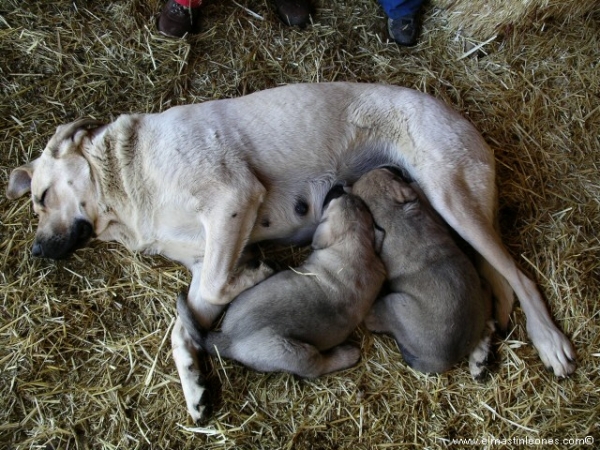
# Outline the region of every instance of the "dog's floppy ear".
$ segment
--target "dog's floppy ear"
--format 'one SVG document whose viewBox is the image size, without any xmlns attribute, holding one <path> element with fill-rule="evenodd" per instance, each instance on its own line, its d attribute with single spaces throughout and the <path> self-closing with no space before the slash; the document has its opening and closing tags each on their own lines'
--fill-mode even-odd
<svg viewBox="0 0 600 450">
<path fill-rule="evenodd" d="M 61 143 L 66 140 L 73 138 L 76 132 L 83 128 L 89 129 L 93 128 L 97 128 L 103 125 L 103 123 L 91 118 L 83 118 L 64 125 L 58 126 L 56 132 L 51 138 L 46 147 L 50 150 L 52 156 L 56 158 L 61 156 L 60 151 L 62 148 Z M 71 147 L 66 147 L 70 150 Z"/>
<path fill-rule="evenodd" d="M 29 163 L 14 169 L 10 175 L 8 186 L 6 192 L 7 199 L 13 200 L 18 198 L 30 191 L 32 178 L 35 165 L 35 160 Z"/>
</svg>

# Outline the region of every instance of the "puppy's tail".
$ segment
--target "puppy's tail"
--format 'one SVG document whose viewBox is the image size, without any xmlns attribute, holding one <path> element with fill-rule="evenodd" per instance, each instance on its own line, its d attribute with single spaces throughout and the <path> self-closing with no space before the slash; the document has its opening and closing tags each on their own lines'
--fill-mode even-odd
<svg viewBox="0 0 600 450">
<path fill-rule="evenodd" d="M 184 327 L 192 339 L 195 343 L 204 349 L 206 349 L 206 343 L 208 331 L 202 328 L 194 316 L 193 313 L 188 304 L 186 295 L 182 293 L 178 296 L 177 303 L 177 310 Z"/>
</svg>

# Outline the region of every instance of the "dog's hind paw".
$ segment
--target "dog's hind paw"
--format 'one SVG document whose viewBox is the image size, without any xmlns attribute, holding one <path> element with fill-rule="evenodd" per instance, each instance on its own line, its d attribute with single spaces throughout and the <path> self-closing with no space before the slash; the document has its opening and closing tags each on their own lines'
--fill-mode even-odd
<svg viewBox="0 0 600 450">
<path fill-rule="evenodd" d="M 567 377 L 575 371 L 576 367 L 576 354 L 574 349 L 567 337 L 563 334 L 552 324 L 549 326 L 543 326 L 539 323 L 535 324 L 528 324 L 528 331 L 534 345 L 538 351 L 541 360 L 546 367 L 552 369 L 555 375 L 561 377 Z"/>
</svg>

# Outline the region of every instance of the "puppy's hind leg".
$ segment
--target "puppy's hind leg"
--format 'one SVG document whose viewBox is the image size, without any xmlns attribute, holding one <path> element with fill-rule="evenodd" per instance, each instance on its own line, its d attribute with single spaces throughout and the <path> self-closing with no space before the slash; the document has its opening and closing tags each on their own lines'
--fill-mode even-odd
<svg viewBox="0 0 600 450">
<path fill-rule="evenodd" d="M 393 327 L 390 326 L 389 319 L 392 311 L 390 311 L 384 297 L 376 300 L 368 314 L 364 320 L 365 326 L 371 331 L 377 333 L 393 333 Z"/>
<path fill-rule="evenodd" d="M 285 372 L 292 373 L 305 378 L 314 378 L 332 372 L 348 368 L 356 364 L 360 358 L 360 348 L 347 344 L 343 344 L 321 353 L 317 348 L 310 344 L 298 340 L 281 337 L 275 337 L 269 333 L 264 333 L 260 336 L 256 335 L 242 343 L 233 344 L 231 357 L 256 370 L 266 372 Z"/>
</svg>

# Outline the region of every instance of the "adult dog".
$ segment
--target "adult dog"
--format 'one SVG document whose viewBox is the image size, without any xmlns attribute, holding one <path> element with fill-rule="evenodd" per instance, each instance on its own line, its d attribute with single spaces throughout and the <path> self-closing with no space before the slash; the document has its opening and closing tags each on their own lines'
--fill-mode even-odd
<svg viewBox="0 0 600 450">
<path fill-rule="evenodd" d="M 406 362 L 415 369 L 427 373 L 443 373 L 469 354 L 470 373 L 478 379 L 484 372 L 493 324 L 490 320 L 492 312 L 491 292 L 484 288 L 475 267 L 453 239 L 448 228 L 418 195 L 408 182 L 387 169 L 383 168 L 368 172 L 353 185 L 352 192 L 364 200 L 371 212 L 376 225 L 384 234 L 381 250 L 381 257 L 386 268 L 388 281 L 385 295 L 378 299 L 365 320 L 367 327 L 372 331 L 393 334 Z"/>
<path fill-rule="evenodd" d="M 313 252 L 300 267 L 279 272 L 240 294 L 228 307 L 219 331 L 204 330 L 197 324 L 184 294 L 178 298 L 178 313 L 187 331 L 200 348 L 211 354 L 234 359 L 256 370 L 264 372 L 283 371 L 310 378 L 350 367 L 360 359 L 360 348 L 344 343 L 367 315 L 386 278 L 386 270 L 376 251 L 374 223 L 369 210 L 362 200 L 352 194 L 344 194 L 329 203 L 315 232 L 312 242 Z"/>
<path fill-rule="evenodd" d="M 244 97 L 171 108 L 163 113 L 123 115 L 107 126 L 87 118 L 58 128 L 39 158 L 12 171 L 6 195 L 13 200 L 31 190 L 34 211 L 40 216 L 33 248 L 34 256 L 63 258 L 91 238 L 119 241 L 131 249 L 160 253 L 187 266 L 193 274 L 187 300 L 202 325 L 211 324 L 216 309 L 272 273 L 268 266 L 238 264 L 246 244 L 269 239 L 309 240 L 321 216 L 324 196 L 336 182 L 354 182 L 361 174 L 381 165 L 401 165 L 418 183 L 437 212 L 481 255 L 480 273 L 489 281 L 496 299 L 496 319 L 506 327 L 515 292 L 526 315 L 528 332 L 544 364 L 553 368 L 556 375 L 565 376 L 573 371 L 575 354 L 570 342 L 556 327 L 534 282 L 522 273 L 502 243 L 495 229 L 496 201 L 494 155 L 474 127 L 452 109 L 430 96 L 411 89 L 384 85 L 341 83 L 291 85 L 258 92 Z M 178 320 L 172 332 L 173 352 L 190 414 L 196 419 L 202 416 L 204 387 L 198 383 L 199 370 L 191 339 Z"/>
</svg>

